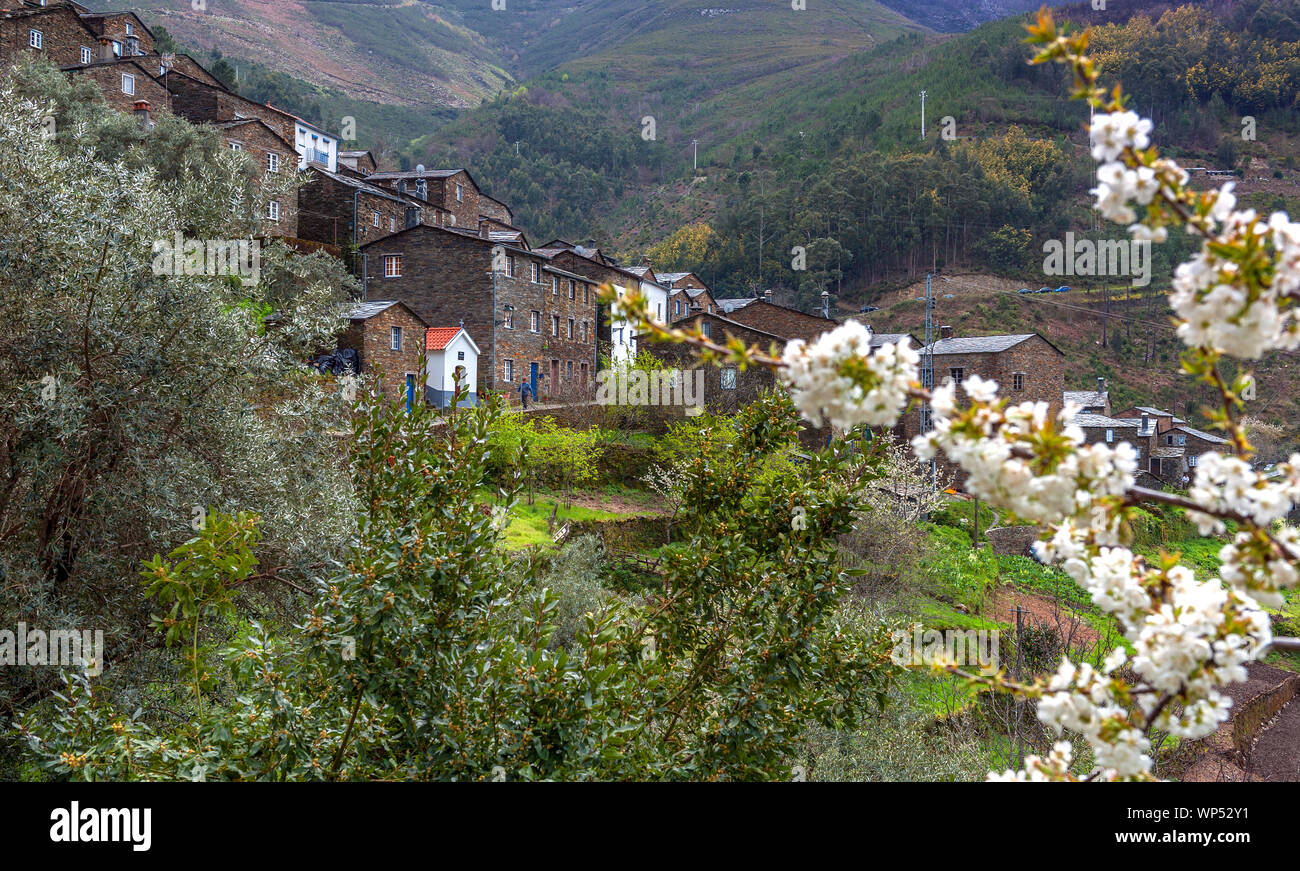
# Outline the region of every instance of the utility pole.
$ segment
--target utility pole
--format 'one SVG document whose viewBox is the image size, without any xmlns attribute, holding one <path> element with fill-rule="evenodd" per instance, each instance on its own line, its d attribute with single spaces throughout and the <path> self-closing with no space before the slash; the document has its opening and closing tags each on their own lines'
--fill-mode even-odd
<svg viewBox="0 0 1300 871">
<path fill-rule="evenodd" d="M 692 139 L 693 151 L 693 170 L 698 171 L 698 139 Z"/>
<path fill-rule="evenodd" d="M 927 91 L 923 90 L 920 92 L 921 104 L 921 140 L 925 140 L 925 100 L 927 95 Z"/>
<path fill-rule="evenodd" d="M 516 144 L 516 155 L 519 156 L 520 154 L 520 142 L 516 140 L 515 146 Z"/>
<path fill-rule="evenodd" d="M 1088 142 L 1089 150 L 1087 158 L 1091 168 L 1092 184 L 1092 188 L 1097 188 L 1097 164 L 1091 154 L 1092 134 L 1095 112 L 1095 108 L 1090 102 L 1089 107 L 1090 111 L 1089 138 Z M 1095 208 L 1090 207 L 1091 221 L 1091 226 L 1094 233 L 1097 229 L 1097 213 Z"/>
<path fill-rule="evenodd" d="M 933 354 L 932 346 L 933 304 L 932 275 L 927 273 L 926 292 L 925 349 L 922 362 L 922 387 L 928 390 L 934 390 Z M 921 434 L 927 432 L 930 426 L 930 405 L 927 399 L 922 406 Z M 930 462 L 932 489 L 937 489 L 937 462 L 932 458 Z"/>
</svg>

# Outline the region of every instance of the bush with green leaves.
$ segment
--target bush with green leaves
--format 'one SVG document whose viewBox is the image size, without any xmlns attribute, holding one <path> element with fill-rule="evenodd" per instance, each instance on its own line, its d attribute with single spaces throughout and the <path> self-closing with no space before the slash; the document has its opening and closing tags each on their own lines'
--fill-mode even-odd
<svg viewBox="0 0 1300 871">
<path fill-rule="evenodd" d="M 153 645 L 144 590 L 135 582 L 141 560 L 181 545 L 208 508 L 259 515 L 258 570 L 240 597 L 244 612 L 284 620 L 299 612 L 298 597 L 316 571 L 339 554 L 352 530 L 352 496 L 334 431 L 345 421 L 348 408 L 326 380 L 301 363 L 309 354 L 333 345 L 354 281 L 326 255 L 299 256 L 280 243 L 262 245 L 259 281 L 241 275 L 157 274 L 155 242 L 176 240 L 246 241 L 260 232 L 267 197 L 291 190 L 292 176 L 276 182 L 224 145 L 219 134 L 163 112 L 152 129 L 108 107 L 94 84 L 39 62 L 22 62 L 0 75 L 0 159 L 5 167 L 0 223 L 0 477 L 0 624 L 45 628 L 90 627 L 104 630 L 109 668 L 100 691 L 144 702 L 177 675 L 172 660 Z M 7 720 L 58 685 L 50 669 L 0 669 L 0 715 Z M 0 773 L 10 764 L 12 746 L 0 739 Z"/>
<path fill-rule="evenodd" d="M 662 592 L 638 602 L 612 598 L 598 611 L 584 612 L 567 645 L 555 643 L 566 622 L 559 599 L 499 546 L 501 523 L 476 505 L 488 474 L 490 428 L 500 409 L 491 404 L 443 419 L 421 406 L 409 413 L 372 398 L 359 409 L 352 424 L 351 467 L 359 504 L 353 543 L 340 569 L 319 579 L 315 604 L 297 630 L 285 633 L 248 619 L 225 652 L 229 683 L 222 694 L 197 684 L 206 701 L 190 720 L 155 725 L 117 709 L 85 675 L 71 675 L 59 702 L 30 711 L 20 727 L 32 755 L 51 776 L 84 779 L 788 779 L 808 726 L 854 730 L 865 710 L 883 701 L 893 675 L 886 629 L 845 624 L 836 614 L 850 582 L 835 563 L 835 541 L 851 524 L 872 471 L 827 454 L 765 474 L 770 458 L 790 446 L 797 430 L 789 399 L 768 395 L 740 414 L 726 443 L 709 443 L 691 468 L 683 522 L 688 545 L 668 556 Z M 256 528 L 221 517 L 198 534 L 209 543 L 183 550 L 177 562 L 152 561 L 151 572 L 164 565 L 167 588 L 186 591 L 174 620 L 199 619 L 227 594 L 211 584 L 222 571 L 243 575 Z M 520 483 L 518 475 L 495 495 L 499 503 L 514 504 Z M 793 507 L 803 507 L 806 524 L 791 523 Z"/>
</svg>

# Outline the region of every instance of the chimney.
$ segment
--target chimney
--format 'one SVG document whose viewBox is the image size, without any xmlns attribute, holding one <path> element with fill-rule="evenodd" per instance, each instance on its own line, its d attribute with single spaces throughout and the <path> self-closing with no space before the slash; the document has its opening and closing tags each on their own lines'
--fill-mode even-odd
<svg viewBox="0 0 1300 871">
<path fill-rule="evenodd" d="M 1104 393 L 1106 390 L 1104 377 L 1097 377 L 1097 393 Z"/>
<path fill-rule="evenodd" d="M 764 290 L 763 297 L 764 301 L 770 303 L 771 301 L 773 290 L 771 288 Z"/>
<path fill-rule="evenodd" d="M 141 128 L 147 131 L 154 125 L 151 115 L 151 107 L 149 102 L 145 100 L 139 100 L 134 102 L 133 107 L 133 113 L 140 124 Z"/>
<path fill-rule="evenodd" d="M 954 335 L 954 331 L 952 325 L 941 325 L 939 329 L 940 331 L 940 339 L 951 339 Z"/>
<path fill-rule="evenodd" d="M 1143 413 L 1141 419 L 1141 427 L 1138 435 L 1150 435 L 1149 416 L 1147 413 Z"/>
<path fill-rule="evenodd" d="M 100 37 L 96 57 L 96 62 L 110 61 L 114 59 L 115 55 L 112 48 L 112 41 L 106 37 Z"/>
</svg>

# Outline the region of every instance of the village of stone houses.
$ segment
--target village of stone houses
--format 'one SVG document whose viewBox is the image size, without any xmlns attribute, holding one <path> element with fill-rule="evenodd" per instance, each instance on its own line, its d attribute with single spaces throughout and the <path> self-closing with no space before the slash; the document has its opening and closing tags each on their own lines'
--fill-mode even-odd
<svg viewBox="0 0 1300 871">
<path fill-rule="evenodd" d="M 321 3 L 0 1 L 0 596 L 0 780 L 945 781 L 1028 780 L 1300 781 L 1300 380 L 1300 224 L 1300 126 L 1258 65 L 1300 54 L 1300 3 L 1265 0 L 1064 5 L 851 0 L 853 14 L 809 0 L 712 9 L 689 3 Z M 1196 51 L 1264 86 L 1195 78 Z M 1220 34 L 1217 50 L 1190 38 L 1197 29 Z"/>
</svg>

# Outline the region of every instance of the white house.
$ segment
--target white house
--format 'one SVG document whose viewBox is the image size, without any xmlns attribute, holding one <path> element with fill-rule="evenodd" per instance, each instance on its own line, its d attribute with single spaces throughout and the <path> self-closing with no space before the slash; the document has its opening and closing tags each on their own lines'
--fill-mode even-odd
<svg viewBox="0 0 1300 871">
<path fill-rule="evenodd" d="M 665 324 L 669 323 L 667 315 L 669 289 L 658 281 L 652 269 L 647 264 L 624 270 L 630 274 L 626 282 L 615 282 L 615 287 L 620 297 L 635 283 L 646 302 L 649 313 L 657 321 Z M 624 318 L 612 318 L 611 323 L 611 362 L 631 361 L 637 354 L 636 334 L 640 331 Z"/>
<path fill-rule="evenodd" d="M 299 118 L 295 118 L 295 148 L 300 157 L 298 168 L 305 169 L 310 162 L 322 165 L 331 173 L 337 172 L 338 164 L 339 138 Z"/>
<path fill-rule="evenodd" d="M 429 327 L 426 332 L 427 377 L 426 386 L 426 397 L 430 404 L 444 408 L 449 407 L 455 394 L 457 378 L 467 391 L 467 397 L 461 402 L 462 406 L 473 406 L 477 404 L 477 377 L 480 349 L 463 327 Z"/>
</svg>

